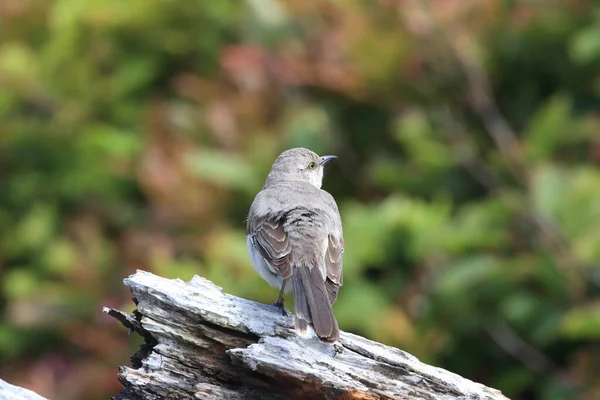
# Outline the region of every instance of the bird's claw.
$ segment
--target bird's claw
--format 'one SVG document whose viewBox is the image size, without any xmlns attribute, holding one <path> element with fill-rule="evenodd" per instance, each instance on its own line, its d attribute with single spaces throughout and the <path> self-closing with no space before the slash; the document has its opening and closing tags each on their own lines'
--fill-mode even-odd
<svg viewBox="0 0 600 400">
<path fill-rule="evenodd" d="M 343 345 L 338 341 L 337 341 L 333 343 L 333 347 L 334 353 L 333 355 L 334 357 L 339 354 L 343 353 L 344 349 Z"/>
<path fill-rule="evenodd" d="M 281 303 L 276 301 L 271 305 L 273 306 L 279 309 L 280 309 L 282 315 L 288 317 L 286 316 L 290 316 L 289 315 L 285 309 L 283 304 L 281 301 Z"/>
</svg>

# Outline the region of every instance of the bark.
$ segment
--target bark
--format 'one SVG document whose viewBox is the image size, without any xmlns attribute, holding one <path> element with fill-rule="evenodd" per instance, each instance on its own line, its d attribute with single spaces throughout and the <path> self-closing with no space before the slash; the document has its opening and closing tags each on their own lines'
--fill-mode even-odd
<svg viewBox="0 0 600 400">
<path fill-rule="evenodd" d="M 118 377 L 124 388 L 114 399 L 383 399 L 424 399 L 435 400 L 468 399 L 494 400 L 507 399 L 497 390 L 489 388 L 442 369 L 425 364 L 406 352 L 343 331 L 338 345 L 321 343 L 316 337 L 301 337 L 296 333 L 292 316 L 284 316 L 274 307 L 230 295 L 206 279 L 196 276 L 188 283 L 178 280 L 169 280 L 141 271 L 123 281 L 131 290 L 137 307 L 133 315 L 105 307 L 103 311 L 143 337 L 146 342 L 132 358 L 132 367 L 119 367 Z"/>
</svg>

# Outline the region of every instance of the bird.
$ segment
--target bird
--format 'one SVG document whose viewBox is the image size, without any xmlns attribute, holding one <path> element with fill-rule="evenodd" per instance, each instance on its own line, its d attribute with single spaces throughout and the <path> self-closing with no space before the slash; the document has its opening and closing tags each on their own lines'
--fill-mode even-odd
<svg viewBox="0 0 600 400">
<path fill-rule="evenodd" d="M 255 197 L 248 214 L 246 233 L 248 250 L 253 267 L 268 284 L 279 289 L 279 296 L 273 305 L 279 307 L 285 315 L 283 295 L 294 289 L 295 329 L 305 336 L 310 327 L 323 342 L 333 343 L 339 341 L 340 329 L 332 310 L 343 282 L 343 262 L 344 245 L 341 216 L 336 202 L 330 193 L 321 189 L 325 164 L 338 157 L 332 155 L 320 156 L 305 148 L 292 148 L 281 153 L 273 164 L 262 189 Z"/>
</svg>

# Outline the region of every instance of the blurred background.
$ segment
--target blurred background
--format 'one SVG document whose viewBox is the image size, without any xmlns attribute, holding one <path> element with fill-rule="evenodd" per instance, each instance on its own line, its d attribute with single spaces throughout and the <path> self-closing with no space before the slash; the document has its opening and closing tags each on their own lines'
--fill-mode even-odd
<svg viewBox="0 0 600 400">
<path fill-rule="evenodd" d="M 245 246 L 245 216 L 274 159 L 284 149 L 299 146 L 340 157 L 328 170 L 323 187 L 336 197 L 343 217 L 346 246 L 343 287 L 334 309 L 342 329 L 404 349 L 424 361 L 499 389 L 511 399 L 600 399 L 600 106 L 600 3 L 590 0 L 535 1 L 391 0 L 303 1 L 299 0 L 195 1 L 149 0 L 1 0 L 0 9 L 0 378 L 55 399 L 104 399 L 120 390 L 115 367 L 126 364 L 141 341 L 100 311 L 103 305 L 132 311 L 133 305 L 121 280 L 138 269 L 187 280 L 197 273 L 239 296 L 271 304 L 277 294 L 252 270 Z"/>
</svg>

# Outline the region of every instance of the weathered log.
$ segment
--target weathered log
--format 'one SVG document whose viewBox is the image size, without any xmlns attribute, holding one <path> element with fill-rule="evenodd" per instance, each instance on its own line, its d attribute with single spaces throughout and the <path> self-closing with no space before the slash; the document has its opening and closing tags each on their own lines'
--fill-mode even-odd
<svg viewBox="0 0 600 400">
<path fill-rule="evenodd" d="M 0 399 L 5 400 L 46 400 L 45 398 L 29 390 L 16 386 L 10 384 L 0 379 Z"/>
<path fill-rule="evenodd" d="M 494 400 L 507 399 L 497 390 L 489 388 L 442 369 L 421 363 L 417 358 L 403 351 L 374 342 L 353 334 L 342 332 L 340 345 L 325 344 L 315 338 L 300 337 L 294 330 L 293 316 L 283 316 L 277 308 L 230 295 L 206 279 L 196 276 L 188 283 L 181 280 L 168 280 L 143 271 L 139 271 L 123 281 L 132 291 L 137 308 L 132 315 L 106 307 L 102 311 L 116 318 L 129 329 L 143 336 L 145 343 L 132 358 L 132 367 L 119 367 L 118 377 L 123 385 L 123 391 L 112 399 L 328 399 L 424 399 L 435 400 L 468 399 Z"/>
</svg>

